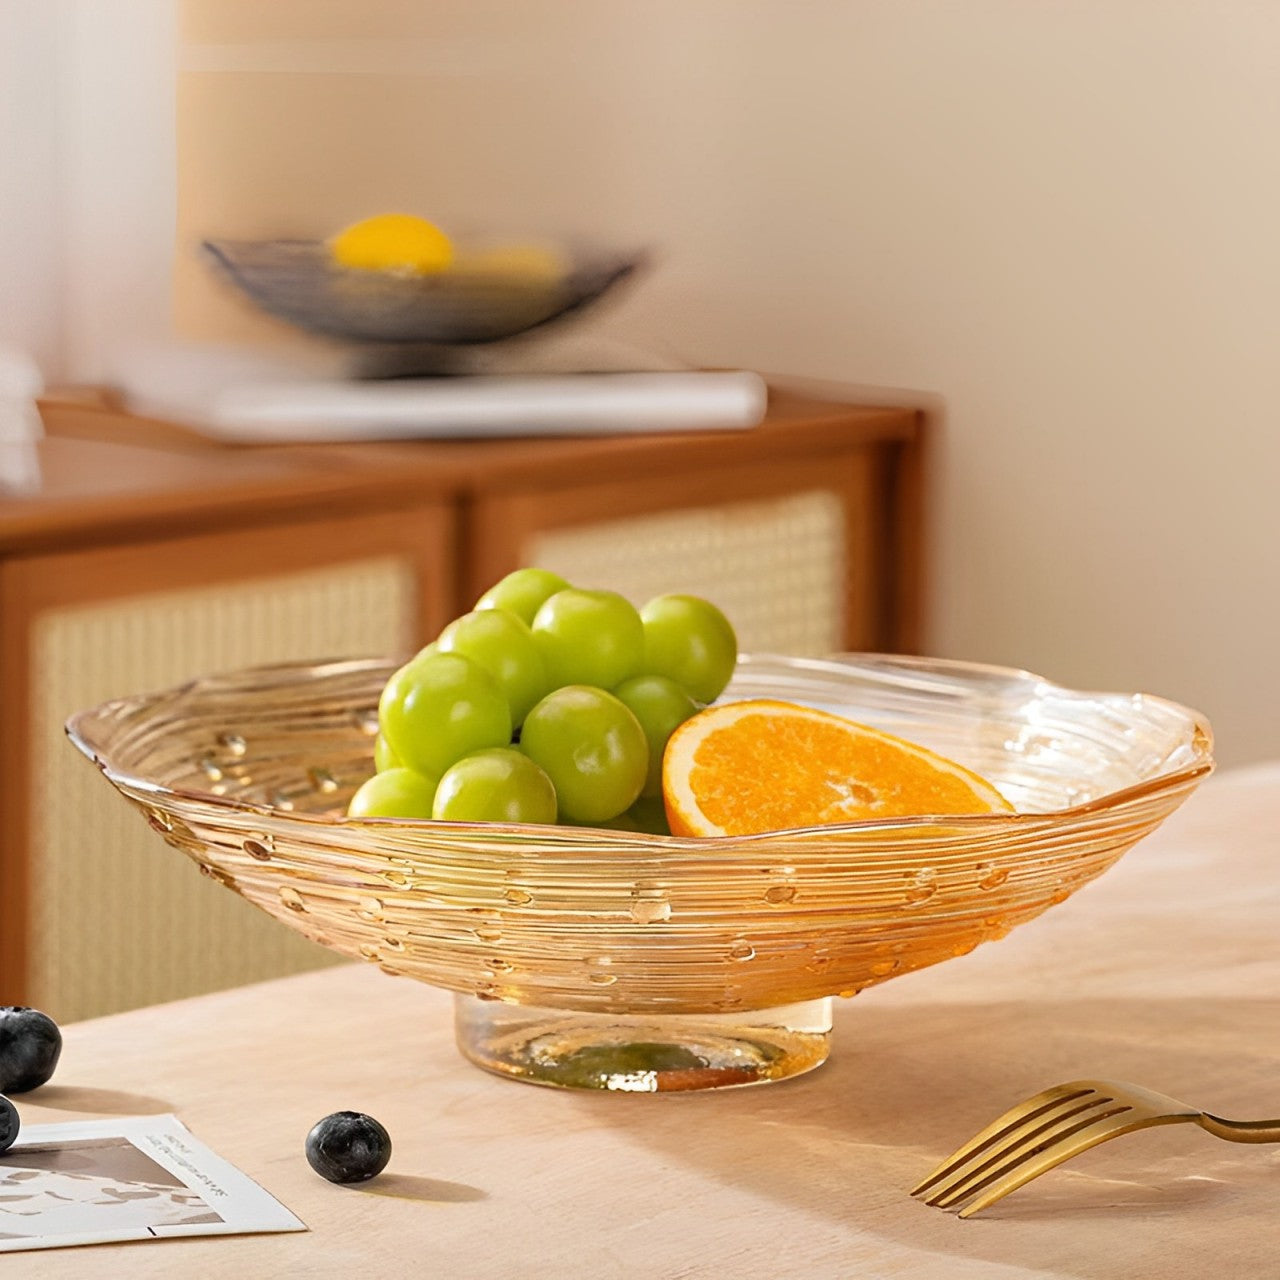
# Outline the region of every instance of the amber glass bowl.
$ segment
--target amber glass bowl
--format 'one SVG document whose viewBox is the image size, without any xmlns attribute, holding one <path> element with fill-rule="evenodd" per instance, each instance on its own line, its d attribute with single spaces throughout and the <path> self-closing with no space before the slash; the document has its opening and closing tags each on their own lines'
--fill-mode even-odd
<svg viewBox="0 0 1280 1280">
<path fill-rule="evenodd" d="M 495 1070 L 552 1083 L 660 1090 L 778 1078 L 822 1061 L 830 1021 L 821 1002 L 966 953 L 1039 914 L 1097 876 L 1173 811 L 1212 768 L 1212 731 L 1196 712 L 1148 694 L 1073 692 L 1027 672 L 934 660 L 862 655 L 826 661 L 746 655 L 723 700 L 768 696 L 827 708 L 922 743 L 988 777 L 1016 807 L 1016 813 L 884 820 L 732 838 L 684 839 L 593 829 L 345 818 L 345 804 L 371 770 L 377 699 L 394 662 L 374 660 L 279 666 L 205 678 L 176 689 L 115 701 L 71 718 L 69 736 L 166 841 L 196 861 L 203 872 L 321 945 L 459 993 L 459 1038 L 467 1055 Z M 778 1028 L 757 1058 L 721 1043 L 725 1026 Z M 592 1029 L 608 1024 L 620 1061 L 607 1066 Z"/>
</svg>

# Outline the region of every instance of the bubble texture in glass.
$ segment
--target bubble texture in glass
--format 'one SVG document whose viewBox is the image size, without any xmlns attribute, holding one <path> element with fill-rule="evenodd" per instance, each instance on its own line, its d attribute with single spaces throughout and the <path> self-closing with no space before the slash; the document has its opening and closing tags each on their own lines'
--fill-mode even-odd
<svg viewBox="0 0 1280 1280">
<path fill-rule="evenodd" d="M 336 951 L 450 990 L 523 1005 L 609 1013 L 706 1013 L 767 1008 L 860 989 L 959 955 L 1033 918 L 1097 876 L 1171 813 L 1212 769 L 1212 734 L 1203 716 L 1168 701 L 1142 694 L 1072 692 L 1027 672 L 937 660 L 868 655 L 822 660 L 746 655 L 722 700 L 768 697 L 819 706 L 917 741 L 985 775 L 1014 803 L 1018 813 L 887 820 L 703 841 L 575 828 L 345 818 L 345 804 L 373 767 L 366 719 L 395 663 L 379 660 L 285 665 L 211 677 L 166 692 L 115 701 L 71 718 L 68 733 L 118 790 L 152 819 L 150 829 L 270 915 Z M 218 752 L 224 777 L 213 792 L 203 762 L 229 739 L 238 753 Z"/>
</svg>

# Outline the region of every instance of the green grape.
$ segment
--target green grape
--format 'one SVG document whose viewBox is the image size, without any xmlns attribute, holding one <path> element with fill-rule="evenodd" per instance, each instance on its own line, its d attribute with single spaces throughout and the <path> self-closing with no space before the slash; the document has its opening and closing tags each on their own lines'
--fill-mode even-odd
<svg viewBox="0 0 1280 1280">
<path fill-rule="evenodd" d="M 379 706 L 379 724 L 390 748 L 404 765 L 436 778 L 462 756 L 487 747 L 504 746 L 510 742 L 512 728 L 509 704 L 497 681 L 478 664 L 461 654 L 435 652 L 417 656 L 393 675 L 383 690 Z"/>
<path fill-rule="evenodd" d="M 557 795 L 551 779 L 533 760 L 513 748 L 497 748 L 476 752 L 462 758 L 445 772 L 436 791 L 432 816 L 439 820 L 475 822 L 555 823 L 557 816 Z"/>
<path fill-rule="evenodd" d="M 643 670 L 647 673 L 665 676 L 684 688 L 701 704 L 714 702 L 729 682 L 737 662 L 737 640 L 730 622 L 716 606 L 699 597 L 673 594 L 653 598 L 640 610 L 644 639 Z"/>
<path fill-rule="evenodd" d="M 611 591 L 568 588 L 553 595 L 537 611 L 531 629 L 543 655 L 552 688 L 577 684 L 609 689 L 640 672 L 644 649 L 644 635 L 638 611 L 622 596 Z"/>
<path fill-rule="evenodd" d="M 637 833 L 670 836 L 671 834 L 662 798 L 642 796 L 626 810 L 613 818 L 590 822 L 568 823 L 567 825 Z"/>
<path fill-rule="evenodd" d="M 560 576 L 544 569 L 529 567 L 513 571 L 484 593 L 475 604 L 475 610 L 502 609 L 514 614 L 527 624 L 531 624 L 539 608 L 552 595 L 571 586 Z"/>
<path fill-rule="evenodd" d="M 633 829 L 646 833 L 669 836 L 671 833 L 662 797 L 642 796 L 622 815 L 633 823 Z"/>
<path fill-rule="evenodd" d="M 698 710 L 698 705 L 682 687 L 666 677 L 657 675 L 640 675 L 625 681 L 613 690 L 615 696 L 627 706 L 636 717 L 645 733 L 649 751 L 649 765 L 642 795 L 648 797 L 659 796 L 662 788 L 662 762 L 666 744 L 673 731 Z"/>
<path fill-rule="evenodd" d="M 664 805 L 660 797 L 642 797 L 625 811 L 613 818 L 589 823 L 576 823 L 571 825 L 637 833 L 671 836 Z"/>
<path fill-rule="evenodd" d="M 495 678 L 508 699 L 513 726 L 519 726 L 527 713 L 549 690 L 550 686 L 543 657 L 527 624 L 515 615 L 501 608 L 493 608 L 467 613 L 449 624 L 440 634 L 436 643 L 440 652 L 460 653 L 476 662 Z"/>
<path fill-rule="evenodd" d="M 431 818 L 437 783 L 434 779 L 407 768 L 393 767 L 377 774 L 366 780 L 352 797 L 348 807 L 348 815 L 354 817 Z"/>
<path fill-rule="evenodd" d="M 374 763 L 376 772 L 382 772 L 394 768 L 403 767 L 402 763 L 391 748 L 383 733 L 379 730 L 374 743 Z"/>
<path fill-rule="evenodd" d="M 639 832 L 641 829 L 637 823 L 631 816 L 631 810 L 628 810 L 612 818 L 599 820 L 591 822 L 569 822 L 564 825 L 585 828 L 632 832 Z"/>
<path fill-rule="evenodd" d="M 649 752 L 644 732 L 634 714 L 612 694 L 595 687 L 572 685 L 553 691 L 530 711 L 522 730 L 520 749 L 545 770 L 554 785 L 562 817 L 574 823 L 595 823 L 618 816 L 638 798 L 648 772 Z"/>
</svg>

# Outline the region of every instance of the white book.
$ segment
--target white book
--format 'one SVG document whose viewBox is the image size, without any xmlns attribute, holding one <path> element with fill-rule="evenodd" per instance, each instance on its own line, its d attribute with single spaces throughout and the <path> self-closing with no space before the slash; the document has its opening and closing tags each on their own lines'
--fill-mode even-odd
<svg viewBox="0 0 1280 1280">
<path fill-rule="evenodd" d="M 197 352 L 168 351 L 133 360 L 119 370 L 118 383 L 128 409 L 135 413 L 187 425 L 212 438 L 239 443 L 289 443 L 430 438 L 465 439 L 491 437 L 636 433 L 751 428 L 764 418 L 768 392 L 762 377 L 749 371 L 631 371 L 592 373 L 519 373 L 361 380 L 334 376 L 330 370 L 288 365 L 271 358 L 211 349 Z"/>
</svg>

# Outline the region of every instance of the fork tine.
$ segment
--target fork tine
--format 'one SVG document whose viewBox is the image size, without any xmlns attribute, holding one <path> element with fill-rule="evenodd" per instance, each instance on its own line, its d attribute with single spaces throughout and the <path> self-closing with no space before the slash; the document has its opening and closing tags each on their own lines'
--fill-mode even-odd
<svg viewBox="0 0 1280 1280">
<path fill-rule="evenodd" d="M 1091 1084 L 1085 1081 L 1077 1081 L 1051 1087 L 1007 1110 L 968 1142 L 951 1154 L 910 1190 L 910 1195 L 918 1196 L 946 1176 L 958 1171 L 965 1162 L 978 1155 L 1022 1125 L 1035 1120 L 1060 1106 L 1087 1097 L 1095 1092 Z"/>
<path fill-rule="evenodd" d="M 966 1200 L 1011 1169 L 1066 1140 L 1085 1129 L 1119 1114 L 1131 1111 L 1131 1106 L 1103 1095 L 1072 1108 L 1008 1142 L 977 1167 L 969 1168 L 927 1199 L 926 1203 L 942 1208 L 952 1208 Z"/>
<path fill-rule="evenodd" d="M 1078 1154 L 1105 1141 L 1161 1121 L 1143 1115 L 1135 1116 L 1129 1107 L 1081 1126 L 1066 1142 L 1060 1139 L 1054 1146 L 1033 1151 L 995 1177 L 972 1189 L 977 1195 L 958 1212 L 960 1217 L 967 1218 L 989 1206 L 1035 1178 Z"/>
</svg>

